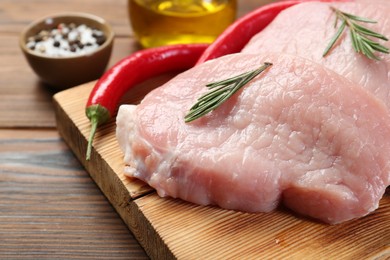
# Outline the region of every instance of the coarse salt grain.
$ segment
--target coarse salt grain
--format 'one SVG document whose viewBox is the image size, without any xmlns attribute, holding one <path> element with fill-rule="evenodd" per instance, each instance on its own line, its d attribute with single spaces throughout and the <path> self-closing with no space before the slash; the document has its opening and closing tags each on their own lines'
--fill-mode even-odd
<svg viewBox="0 0 390 260">
<path fill-rule="evenodd" d="M 88 27 L 84 24 L 77 26 L 73 23 L 69 24 L 61 24 L 51 30 L 45 30 L 41 31 L 36 35 L 29 38 L 26 44 L 27 48 L 44 55 L 52 57 L 66 57 L 82 55 L 91 53 L 104 43 L 106 39 L 104 34 L 102 31 Z"/>
</svg>

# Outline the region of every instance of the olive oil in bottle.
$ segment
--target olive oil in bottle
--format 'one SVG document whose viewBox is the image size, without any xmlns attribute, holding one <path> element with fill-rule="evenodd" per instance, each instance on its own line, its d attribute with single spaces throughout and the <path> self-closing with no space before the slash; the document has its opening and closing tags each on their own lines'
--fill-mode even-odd
<svg viewBox="0 0 390 260">
<path fill-rule="evenodd" d="M 129 12 L 130 21 L 134 32 L 141 45 L 146 48 L 172 44 L 189 43 L 211 43 L 227 26 L 233 22 L 236 16 L 237 5 L 236 0 L 128 0 Z"/>
</svg>

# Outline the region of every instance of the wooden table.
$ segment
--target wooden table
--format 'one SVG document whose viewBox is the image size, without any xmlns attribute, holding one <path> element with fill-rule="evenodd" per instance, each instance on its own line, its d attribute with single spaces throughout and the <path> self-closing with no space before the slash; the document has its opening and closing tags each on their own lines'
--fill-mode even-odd
<svg viewBox="0 0 390 260">
<path fill-rule="evenodd" d="M 148 257 L 121 219 L 58 134 L 54 116 L 52 97 L 56 92 L 40 82 L 26 62 L 18 46 L 18 39 L 20 31 L 31 22 L 43 16 L 64 11 L 79 11 L 91 13 L 103 17 L 113 26 L 116 36 L 113 52 L 109 66 L 139 48 L 132 34 L 127 15 L 127 1 L 91 0 L 66 0 L 62 1 L 36 0 L 0 0 L 0 220 L 0 258 L 29 258 L 40 259 L 44 258 L 89 259 L 105 258 L 110 259 L 147 259 Z M 239 0 L 239 16 L 258 6 L 271 1 L 261 0 Z"/>
</svg>

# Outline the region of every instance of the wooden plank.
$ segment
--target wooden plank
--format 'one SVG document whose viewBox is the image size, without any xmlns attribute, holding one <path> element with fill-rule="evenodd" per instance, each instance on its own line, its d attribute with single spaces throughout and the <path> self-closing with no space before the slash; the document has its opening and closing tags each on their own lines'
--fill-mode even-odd
<svg viewBox="0 0 390 260">
<path fill-rule="evenodd" d="M 1 0 L 1 8 L 8 11 L 2 15 L 0 33 L 20 32 L 30 22 L 55 13 L 72 12 L 84 12 L 93 14 L 101 17 L 109 22 L 112 26 L 117 35 L 129 37 L 132 34 L 130 25 L 128 20 L 127 1 L 115 1 L 114 5 L 113 2 L 108 0 L 85 0 L 81 1 L 77 0 L 38 1 L 24 0 L 18 0 L 17 2 L 13 0 Z"/>
<path fill-rule="evenodd" d="M 22 55 L 17 44 L 18 40 L 17 35 L 9 35 L 2 37 L 0 44 L 0 111 L 7 111 L 0 114 L 0 128 L 23 127 L 39 127 L 52 128 L 56 126 L 52 102 L 52 97 L 57 92 L 50 87 L 40 82 Z M 133 39 L 127 38 L 116 38 L 111 59 L 108 68 L 121 59 L 133 52 L 136 48 L 136 43 Z"/>
<path fill-rule="evenodd" d="M 63 141 L 56 130 L 14 130 L 0 130 L 0 242 L 0 259 L 144 259 L 148 259 L 146 254 L 129 230 L 77 160 L 70 149 Z"/>
<path fill-rule="evenodd" d="M 390 217 L 390 196 L 385 196 L 379 209 L 375 213 L 368 217 L 333 226 L 306 219 L 295 215 L 290 211 L 282 207 L 271 213 L 261 213 L 253 214 L 224 210 L 219 208 L 199 206 L 178 200 L 167 198 L 163 199 L 154 193 L 136 200 L 141 212 L 156 230 L 178 259 L 333 259 L 390 259 L 390 237 L 389 233 Z"/>
<path fill-rule="evenodd" d="M 149 188 L 138 181 L 124 177 L 122 156 L 115 138 L 114 121 L 100 129 L 95 140 L 91 161 L 85 161 L 86 141 L 90 127 L 87 119 L 84 114 L 84 106 L 93 83 L 60 92 L 54 96 L 55 100 L 58 128 L 62 136 L 108 198 L 149 255 L 156 259 L 236 259 L 240 258 L 251 259 L 385 259 L 390 257 L 390 197 L 387 193 L 381 201 L 380 208 L 372 214 L 363 218 L 332 226 L 298 216 L 282 207 L 272 213 L 262 214 L 251 214 L 225 210 L 215 207 L 199 206 L 176 199 L 160 198 Z M 151 87 L 147 84 L 154 85 L 150 82 L 128 94 L 125 102 L 136 103 Z"/>
</svg>

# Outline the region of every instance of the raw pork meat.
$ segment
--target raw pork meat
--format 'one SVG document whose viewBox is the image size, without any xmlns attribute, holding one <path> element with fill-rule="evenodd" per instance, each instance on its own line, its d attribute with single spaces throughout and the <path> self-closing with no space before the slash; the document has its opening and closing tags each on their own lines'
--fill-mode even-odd
<svg viewBox="0 0 390 260">
<path fill-rule="evenodd" d="M 331 38 L 337 30 L 333 27 L 335 16 L 329 7 L 331 5 L 343 11 L 379 21 L 375 24 L 366 24 L 364 25 L 390 38 L 390 5 L 384 5 L 363 3 L 359 4 L 353 3 L 330 3 L 311 2 L 297 5 L 287 9 L 280 13 L 268 27 L 253 38 L 242 51 L 244 53 L 256 53 L 260 54 L 268 51 L 292 54 L 306 58 L 315 61 L 366 88 L 383 101 L 390 109 L 390 55 L 386 54 L 378 54 L 382 61 L 373 61 L 360 54 L 357 54 L 353 49 L 349 33 L 349 31 L 344 34 L 331 51 L 324 59 L 322 55 Z M 385 46 L 390 47 L 390 43 L 379 40 Z"/>
<path fill-rule="evenodd" d="M 252 212 L 268 212 L 276 208 L 281 200 L 288 207 L 299 213 L 330 223 L 336 223 L 363 216 L 375 210 L 390 181 L 390 121 L 386 107 L 371 94 L 343 77 L 308 60 L 287 55 L 269 53 L 263 56 L 246 54 L 229 55 L 197 66 L 179 75 L 161 87 L 148 94 L 139 106 L 122 105 L 117 116 L 117 138 L 125 156 L 126 174 L 143 180 L 156 189 L 159 195 L 178 198 L 203 205 L 216 204 L 223 208 Z M 191 123 L 184 123 L 184 116 L 200 95 L 207 91 L 205 84 L 230 77 L 254 69 L 266 61 L 274 63 L 270 69 L 258 76 L 213 112 Z"/>
</svg>

